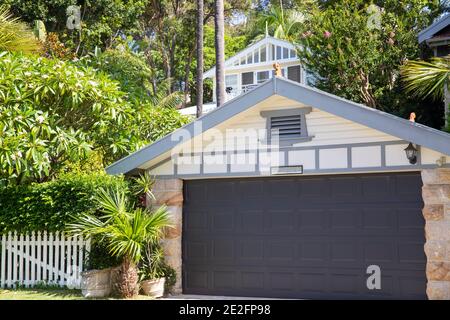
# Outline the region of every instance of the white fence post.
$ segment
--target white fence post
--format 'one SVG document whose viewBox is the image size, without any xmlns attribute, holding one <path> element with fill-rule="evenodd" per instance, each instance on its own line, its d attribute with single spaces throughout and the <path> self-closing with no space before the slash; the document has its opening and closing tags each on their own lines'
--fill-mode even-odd
<svg viewBox="0 0 450 320">
<path fill-rule="evenodd" d="M 36 279 L 36 275 L 35 271 L 36 267 L 36 254 L 35 256 L 36 250 L 36 238 L 35 233 L 33 230 L 31 234 L 30 247 L 31 252 L 30 256 L 31 264 L 30 262 L 31 272 L 30 286 L 35 283 Z"/>
<path fill-rule="evenodd" d="M 0 287 L 3 288 L 5 287 L 6 271 L 6 235 L 0 235 L 1 239 L 1 258 L 0 256 L 1 261 L 0 280 Z"/>
<path fill-rule="evenodd" d="M 17 232 L 0 235 L 0 242 L 1 246 L 0 255 L 0 287 L 16 287 L 18 284 L 27 287 L 31 287 L 41 282 L 46 282 L 62 286 L 68 285 L 77 287 L 80 283 L 81 273 L 83 269 L 84 250 L 90 250 L 90 239 L 86 240 L 81 237 L 67 237 L 62 233 L 48 233 L 44 231 L 30 234 L 17 234 Z"/>
</svg>

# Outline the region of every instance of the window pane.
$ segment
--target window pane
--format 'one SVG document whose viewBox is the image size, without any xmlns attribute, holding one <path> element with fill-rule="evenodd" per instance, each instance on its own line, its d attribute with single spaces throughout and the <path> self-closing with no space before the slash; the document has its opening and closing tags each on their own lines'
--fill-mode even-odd
<svg viewBox="0 0 450 320">
<path fill-rule="evenodd" d="M 254 52 L 254 57 L 253 59 L 254 63 L 258 63 L 259 61 L 259 51 L 257 50 L 255 51 Z"/>
<path fill-rule="evenodd" d="M 294 49 L 293 51 L 291 48 L 290 53 L 290 58 L 295 58 L 296 57 L 296 53 Z"/>
<path fill-rule="evenodd" d="M 254 73 L 252 72 L 245 72 L 247 73 L 242 73 L 242 85 L 254 84 Z"/>
<path fill-rule="evenodd" d="M 275 52 L 276 50 L 274 45 L 271 45 L 271 53 L 270 60 L 276 60 L 276 52 Z"/>
<path fill-rule="evenodd" d="M 240 61 L 241 66 L 242 65 L 246 64 L 245 57 L 242 57 Z"/>
<path fill-rule="evenodd" d="M 259 71 L 261 72 L 257 72 L 257 83 L 261 83 L 269 79 L 269 71 Z"/>
<path fill-rule="evenodd" d="M 282 58 L 281 54 L 282 50 L 281 52 L 281 48 L 282 47 L 278 46 L 276 48 L 276 59 L 280 59 Z"/>
<path fill-rule="evenodd" d="M 251 64 L 253 61 L 253 56 L 251 53 L 247 55 L 247 64 Z"/>
<path fill-rule="evenodd" d="M 289 53 L 288 48 L 283 47 L 283 59 L 288 59 L 289 57 Z"/>
<path fill-rule="evenodd" d="M 266 60 L 266 48 L 265 46 L 261 48 L 260 54 L 261 62 L 265 62 Z"/>
<path fill-rule="evenodd" d="M 295 81 L 300 83 L 301 81 L 301 70 L 299 65 L 295 66 L 292 66 L 288 67 L 287 72 L 288 70 L 288 79 Z"/>
<path fill-rule="evenodd" d="M 226 75 L 225 78 L 225 82 L 226 86 L 236 86 L 237 84 L 237 75 L 235 74 L 231 75 Z"/>
</svg>

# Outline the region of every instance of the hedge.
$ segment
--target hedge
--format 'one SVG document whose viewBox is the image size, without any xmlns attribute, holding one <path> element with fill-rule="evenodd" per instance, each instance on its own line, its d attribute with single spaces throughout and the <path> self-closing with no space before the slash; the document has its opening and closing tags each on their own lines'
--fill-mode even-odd
<svg viewBox="0 0 450 320">
<path fill-rule="evenodd" d="M 93 200 L 93 196 L 100 187 L 109 187 L 122 189 L 128 192 L 128 182 L 122 177 L 110 176 L 103 173 L 87 174 L 73 174 L 65 174 L 56 180 L 48 182 L 0 188 L 0 234 L 10 231 L 26 232 L 42 230 L 46 230 L 50 232 L 59 231 L 63 231 L 67 223 L 71 222 L 73 216 L 82 213 L 91 213 L 96 214 L 100 210 Z"/>
</svg>

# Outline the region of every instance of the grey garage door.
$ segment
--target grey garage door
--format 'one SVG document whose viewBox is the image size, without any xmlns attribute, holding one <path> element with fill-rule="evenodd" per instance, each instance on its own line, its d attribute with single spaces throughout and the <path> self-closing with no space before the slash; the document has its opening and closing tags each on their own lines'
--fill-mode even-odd
<svg viewBox="0 0 450 320">
<path fill-rule="evenodd" d="M 374 298 L 425 299 L 425 288 L 424 221 L 422 215 L 421 179 L 419 173 L 396 173 L 392 174 L 380 174 L 271 178 L 198 180 L 185 181 L 184 229 L 183 234 L 183 283 L 185 293 L 199 294 L 272 297 L 337 299 Z M 368 275 L 366 271 L 371 264 L 381 267 L 381 289 L 369 290 L 366 284 Z"/>
</svg>

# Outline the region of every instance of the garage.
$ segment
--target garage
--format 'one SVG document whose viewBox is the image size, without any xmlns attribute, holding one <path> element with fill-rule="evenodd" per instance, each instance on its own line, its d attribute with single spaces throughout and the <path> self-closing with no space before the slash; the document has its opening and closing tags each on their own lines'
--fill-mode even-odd
<svg viewBox="0 0 450 320">
<path fill-rule="evenodd" d="M 155 207 L 166 206 L 173 220 L 173 228 L 167 231 L 163 243 L 166 263 L 174 269 L 177 276 L 173 293 L 229 296 L 322 299 L 450 299 L 450 134 L 416 123 L 413 118 L 404 119 L 280 77 L 273 77 L 250 91 L 229 101 L 222 106 L 153 143 L 118 161 L 106 169 L 109 174 L 137 175 L 147 173 L 156 179 L 147 205 Z"/>
<path fill-rule="evenodd" d="M 349 299 L 363 298 L 425 299 L 426 278 L 425 273 L 426 258 L 423 249 L 425 241 L 421 191 L 422 181 L 419 173 L 391 173 L 385 174 L 341 175 L 327 176 L 270 178 L 191 180 L 184 183 L 183 280 L 185 293 L 196 294 L 291 298 Z M 368 275 L 366 271 L 369 265 L 378 265 L 381 270 L 381 290 L 369 290 L 366 285 Z"/>
</svg>

